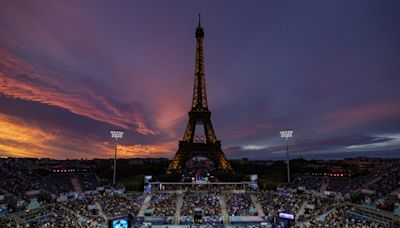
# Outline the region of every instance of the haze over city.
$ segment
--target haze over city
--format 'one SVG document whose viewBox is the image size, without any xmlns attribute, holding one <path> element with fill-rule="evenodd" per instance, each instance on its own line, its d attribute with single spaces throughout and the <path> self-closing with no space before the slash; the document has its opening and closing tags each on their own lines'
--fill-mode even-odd
<svg viewBox="0 0 400 228">
<path fill-rule="evenodd" d="M 283 128 L 292 128 L 295 132 L 289 143 L 291 156 L 322 159 L 362 156 L 385 157 L 399 157 L 400 143 L 400 13 L 400 1 L 347 1 L 305 1 L 288 3 L 268 1 L 197 2 L 172 1 L 167 3 L 163 1 L 142 2 L 124 1 L 108 5 L 106 1 L 0 1 L 0 156 L 67 158 L 108 158 L 114 155 L 110 130 L 120 129 L 125 132 L 118 151 L 120 157 L 172 157 L 176 151 L 188 120 L 193 88 L 195 57 L 195 30 L 200 12 L 204 33 L 205 72 L 209 107 L 216 134 L 228 159 L 247 157 L 251 159 L 284 159 L 286 145 L 278 132 Z"/>
</svg>

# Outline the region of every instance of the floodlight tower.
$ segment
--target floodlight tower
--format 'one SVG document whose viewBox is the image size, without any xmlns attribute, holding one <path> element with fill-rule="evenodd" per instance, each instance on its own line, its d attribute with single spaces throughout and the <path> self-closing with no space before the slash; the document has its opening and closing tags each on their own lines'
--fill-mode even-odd
<svg viewBox="0 0 400 228">
<path fill-rule="evenodd" d="M 281 138 L 285 138 L 286 140 L 286 142 L 287 146 L 286 144 L 287 160 L 287 172 L 288 184 L 290 184 L 290 169 L 289 160 L 288 143 L 288 139 L 292 137 L 293 133 L 293 130 L 289 129 L 284 129 L 280 131 Z"/>
<path fill-rule="evenodd" d="M 113 186 L 115 186 L 116 174 L 116 164 L 117 150 L 118 140 L 119 138 L 123 138 L 123 136 L 124 132 L 119 130 L 114 130 L 109 133 L 111 133 L 111 137 L 114 138 L 115 138 L 115 154 L 114 158 L 113 175 Z"/>
</svg>

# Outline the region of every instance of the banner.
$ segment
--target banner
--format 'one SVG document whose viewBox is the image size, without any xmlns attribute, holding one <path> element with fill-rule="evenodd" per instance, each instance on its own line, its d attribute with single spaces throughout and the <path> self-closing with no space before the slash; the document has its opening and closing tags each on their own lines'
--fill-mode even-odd
<svg viewBox="0 0 400 228">
<path fill-rule="evenodd" d="M 147 193 L 151 192 L 152 190 L 152 176 L 144 176 L 144 192 Z"/>
</svg>

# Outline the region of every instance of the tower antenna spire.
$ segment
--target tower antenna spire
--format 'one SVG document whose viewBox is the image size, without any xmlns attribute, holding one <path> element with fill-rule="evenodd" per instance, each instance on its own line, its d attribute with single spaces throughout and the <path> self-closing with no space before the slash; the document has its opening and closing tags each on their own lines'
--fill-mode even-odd
<svg viewBox="0 0 400 228">
<path fill-rule="evenodd" d="M 201 27 L 201 14 L 199 12 L 198 16 L 199 18 L 199 22 L 198 26 Z"/>
</svg>

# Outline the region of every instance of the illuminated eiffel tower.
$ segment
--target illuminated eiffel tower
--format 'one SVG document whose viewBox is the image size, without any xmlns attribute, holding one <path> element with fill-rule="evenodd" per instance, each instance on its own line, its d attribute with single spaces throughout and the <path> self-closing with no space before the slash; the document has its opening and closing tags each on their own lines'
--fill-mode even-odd
<svg viewBox="0 0 400 228">
<path fill-rule="evenodd" d="M 233 170 L 230 164 L 227 160 L 221 148 L 221 143 L 216 136 L 210 119 L 211 113 L 208 109 L 206 93 L 203 47 L 204 32 L 200 22 L 200 14 L 199 16 L 199 23 L 195 35 L 197 41 L 196 48 L 195 78 L 194 85 L 194 89 L 191 109 L 189 113 L 189 120 L 183 138 L 179 143 L 179 148 L 168 168 L 168 173 L 180 173 L 184 167 L 186 162 L 195 157 L 204 157 L 212 161 L 220 174 L 232 174 Z"/>
</svg>

